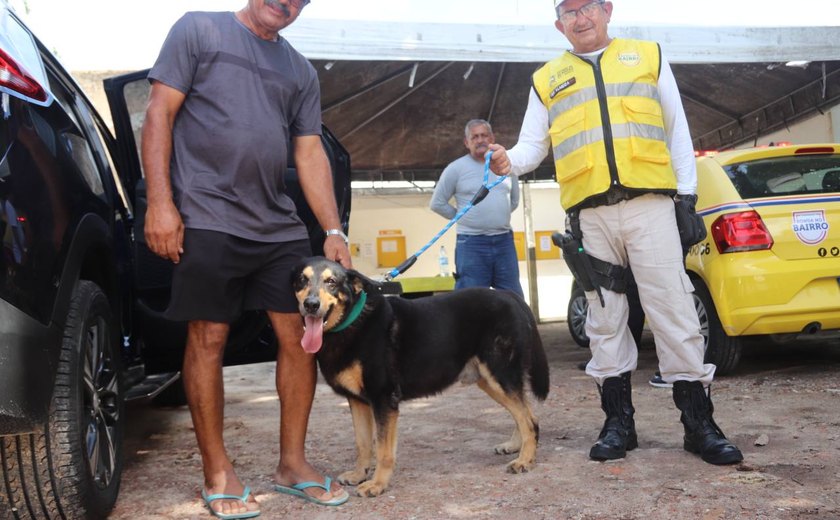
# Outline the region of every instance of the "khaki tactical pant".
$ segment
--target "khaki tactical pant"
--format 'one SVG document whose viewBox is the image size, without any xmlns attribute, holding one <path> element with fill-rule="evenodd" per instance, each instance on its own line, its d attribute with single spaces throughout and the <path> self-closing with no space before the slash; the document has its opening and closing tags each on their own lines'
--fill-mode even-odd
<svg viewBox="0 0 840 520">
<path fill-rule="evenodd" d="M 704 343 L 692 297 L 693 286 L 685 271 L 675 216 L 673 200 L 668 195 L 648 194 L 612 205 L 580 210 L 579 218 L 585 252 L 597 258 L 618 265 L 631 266 L 649 327 L 653 333 L 662 377 L 666 382 L 700 380 L 705 387 L 712 381 L 716 365 L 703 363 Z M 606 379 L 636 369 L 638 357 L 634 340 L 627 326 L 628 304 L 625 295 L 602 289 L 605 305 L 601 306 L 596 292 L 587 292 L 588 310 L 586 329 L 592 353 L 586 372 L 600 384 Z"/>
</svg>

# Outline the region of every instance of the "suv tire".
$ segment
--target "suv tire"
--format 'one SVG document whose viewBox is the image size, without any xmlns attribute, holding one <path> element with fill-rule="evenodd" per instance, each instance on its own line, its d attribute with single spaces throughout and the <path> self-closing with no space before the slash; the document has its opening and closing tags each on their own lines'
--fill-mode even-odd
<svg viewBox="0 0 840 520">
<path fill-rule="evenodd" d="M 123 456 L 124 404 L 117 336 L 112 322 L 113 318 L 107 298 L 97 285 L 88 281 L 79 281 L 74 291 L 64 331 L 55 390 L 51 403 L 48 421 L 43 430 L 36 433 L 4 437 L 0 446 L 3 471 L 3 489 L 0 507 L 7 507 L 16 514 L 15 518 L 105 518 L 116 501 L 120 483 Z"/>
<path fill-rule="evenodd" d="M 59 501 L 78 509 L 86 517 L 107 516 L 116 501 L 119 489 L 122 468 L 124 421 L 124 393 L 118 339 L 109 303 L 103 291 L 92 281 L 79 281 L 74 292 L 65 328 L 57 380 L 49 419 L 51 463 L 54 478 L 61 480 Z"/>
</svg>

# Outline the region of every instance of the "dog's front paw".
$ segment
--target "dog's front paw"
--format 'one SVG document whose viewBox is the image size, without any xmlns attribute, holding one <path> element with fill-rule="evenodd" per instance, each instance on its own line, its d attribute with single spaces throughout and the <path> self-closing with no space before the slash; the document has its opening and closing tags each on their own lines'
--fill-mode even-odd
<svg viewBox="0 0 840 520">
<path fill-rule="evenodd" d="M 506 468 L 507 472 L 517 474 L 528 472 L 534 465 L 534 461 L 524 461 L 517 458 L 508 464 Z"/>
<path fill-rule="evenodd" d="M 503 443 L 499 444 L 494 447 L 495 454 L 511 454 L 519 452 L 521 447 L 521 443 L 516 443 L 510 441 Z"/>
<path fill-rule="evenodd" d="M 338 482 L 343 485 L 348 485 L 355 486 L 367 480 L 368 471 L 364 470 L 351 470 L 341 473 L 337 478 Z"/>
<path fill-rule="evenodd" d="M 375 497 L 380 495 L 386 489 L 386 485 L 379 483 L 375 481 L 368 481 L 361 484 L 356 487 L 356 492 L 358 496 L 365 497 Z"/>
</svg>

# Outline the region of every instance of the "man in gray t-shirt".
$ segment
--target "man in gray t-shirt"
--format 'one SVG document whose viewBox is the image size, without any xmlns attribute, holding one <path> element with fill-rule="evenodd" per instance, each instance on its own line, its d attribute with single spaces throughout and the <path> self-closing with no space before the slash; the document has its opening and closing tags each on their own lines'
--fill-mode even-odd
<svg viewBox="0 0 840 520">
<path fill-rule="evenodd" d="M 519 203 L 519 187 L 517 178 L 508 178 L 492 188 L 486 197 L 461 217 L 457 224 L 457 236 L 455 256 L 456 272 L 456 289 L 471 287 L 489 287 L 510 290 L 523 297 L 523 292 L 519 279 L 519 267 L 510 224 L 510 216 Z M 431 209 L 447 219 L 452 219 L 458 212 L 468 205 L 484 183 L 484 155 L 495 140 L 490 123 L 480 118 L 467 122 L 464 143 L 469 153 L 449 164 L 442 173 L 435 188 L 430 205 Z M 494 173 L 488 172 L 487 186 L 493 184 L 498 178 Z M 457 207 L 452 206 L 449 201 L 453 198 Z"/>
<path fill-rule="evenodd" d="M 315 358 L 301 349 L 302 323 L 289 282 L 291 267 L 310 253 L 308 234 L 282 184 L 289 154 L 293 155 L 301 187 L 310 206 L 325 232 L 324 255 L 350 268 L 350 258 L 334 199 L 330 165 L 322 145 L 319 82 L 313 66 L 277 33 L 295 20 L 309 0 L 248 0 L 246 7 L 235 13 L 189 12 L 173 26 L 149 75 L 152 87 L 143 129 L 142 154 L 148 201 L 144 232 L 151 251 L 175 263 L 168 317 L 189 322 L 182 376 L 203 463 L 204 483 L 201 494 L 213 514 L 227 518 L 249 518 L 260 514 L 257 502 L 237 476 L 223 443 L 224 402 L 221 361 L 231 323 L 244 309 L 266 310 L 278 340 L 277 390 L 281 404 L 280 460 L 273 475 L 277 490 L 330 506 L 347 501 L 347 492 L 314 469 L 305 458 L 304 443 L 316 378 Z"/>
</svg>

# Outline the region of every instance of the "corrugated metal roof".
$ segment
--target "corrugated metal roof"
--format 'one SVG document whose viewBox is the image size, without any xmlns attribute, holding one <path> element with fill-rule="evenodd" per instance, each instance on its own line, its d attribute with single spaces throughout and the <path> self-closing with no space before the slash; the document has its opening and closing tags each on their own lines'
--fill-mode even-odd
<svg viewBox="0 0 840 520">
<path fill-rule="evenodd" d="M 531 73 L 542 63 L 475 62 L 334 61 L 314 60 L 320 76 L 325 121 L 351 153 L 356 180 L 396 179 L 421 180 L 436 179 L 445 165 L 466 152 L 462 143 L 464 123 L 478 116 L 492 121 L 498 142 L 506 146 L 515 145 L 527 103 Z M 676 64 L 672 67 L 683 97 L 683 103 L 696 149 L 724 149 L 749 141 L 826 110 L 840 102 L 840 61 L 811 62 L 804 68 L 786 66 L 777 62 L 726 64 Z M 534 176 L 546 180 L 553 176 L 553 166 L 548 158 Z"/>
</svg>

